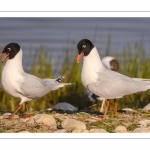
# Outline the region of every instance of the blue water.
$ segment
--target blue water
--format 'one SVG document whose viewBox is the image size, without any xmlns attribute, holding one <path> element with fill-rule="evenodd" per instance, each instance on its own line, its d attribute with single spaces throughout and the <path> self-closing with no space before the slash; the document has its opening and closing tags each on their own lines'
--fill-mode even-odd
<svg viewBox="0 0 150 150">
<path fill-rule="evenodd" d="M 41 45 L 45 46 L 45 47 L 54 51 L 55 53 L 55 57 L 64 49 L 70 47 L 69 51 L 76 51 L 76 45 L 82 38 L 86 38 L 91 40 L 99 50 L 99 51 L 102 56 L 106 53 L 108 37 L 110 37 L 110 51 L 115 52 L 122 53 L 123 46 L 129 45 L 132 52 L 136 42 L 143 41 L 143 45 L 146 53 L 150 54 L 150 18 L 91 18 L 68 18 L 66 17 L 62 18 L 58 18 L 52 17 L 50 18 L 0 18 L 0 47 L 4 47 L 7 44 L 11 42 L 16 42 L 20 44 L 23 50 L 24 54 L 23 63 L 26 64 L 25 60 L 30 51 L 34 51 Z"/>
</svg>

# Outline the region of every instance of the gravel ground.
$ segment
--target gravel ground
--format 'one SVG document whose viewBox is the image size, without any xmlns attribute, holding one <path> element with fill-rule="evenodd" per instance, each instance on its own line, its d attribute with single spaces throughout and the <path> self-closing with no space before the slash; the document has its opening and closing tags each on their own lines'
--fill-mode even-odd
<svg viewBox="0 0 150 150">
<path fill-rule="evenodd" d="M 116 116 L 113 115 L 113 112 L 109 111 L 106 119 L 102 119 L 99 117 L 103 115 L 97 112 L 91 112 L 83 111 L 72 113 L 61 112 L 51 111 L 45 111 L 39 114 L 48 114 L 54 117 L 54 118 L 56 122 L 56 126 L 54 127 L 36 123 L 36 122 L 32 125 L 30 125 L 26 123 L 28 119 L 24 119 L 20 118 L 16 115 L 13 119 L 8 119 L 4 117 L 4 113 L 1 113 L 0 118 L 0 132 L 3 133 L 16 133 L 24 131 L 27 131 L 31 133 L 50 133 L 62 131 L 62 129 L 61 122 L 67 118 L 72 119 L 83 122 L 86 126 L 86 130 L 97 129 L 103 129 L 110 133 L 114 132 L 115 128 L 118 126 L 122 126 L 126 127 L 128 133 L 134 131 L 134 129 L 139 128 L 139 121 L 146 120 L 150 120 L 150 111 L 136 110 L 132 111 L 118 111 L 118 115 Z M 71 130 L 67 129 L 63 131 L 71 134 L 72 130 Z M 34 116 L 40 112 L 34 112 L 33 114 L 32 112 L 32 116 Z M 147 124 L 148 128 L 149 124 Z"/>
</svg>

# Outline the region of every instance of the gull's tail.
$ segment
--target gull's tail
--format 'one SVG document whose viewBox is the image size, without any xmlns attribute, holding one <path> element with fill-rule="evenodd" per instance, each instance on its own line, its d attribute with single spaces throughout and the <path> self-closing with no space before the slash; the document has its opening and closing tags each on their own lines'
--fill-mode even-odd
<svg viewBox="0 0 150 150">
<path fill-rule="evenodd" d="M 60 83 L 63 79 L 64 81 L 64 76 L 60 76 L 62 77 L 58 77 L 55 81 L 55 82 L 59 82 Z"/>
<path fill-rule="evenodd" d="M 72 85 L 73 83 L 60 83 L 61 81 L 64 80 L 64 76 L 63 76 L 56 78 L 55 82 L 57 82 L 61 84 L 59 84 L 59 87 L 63 87 L 67 85 Z"/>
</svg>

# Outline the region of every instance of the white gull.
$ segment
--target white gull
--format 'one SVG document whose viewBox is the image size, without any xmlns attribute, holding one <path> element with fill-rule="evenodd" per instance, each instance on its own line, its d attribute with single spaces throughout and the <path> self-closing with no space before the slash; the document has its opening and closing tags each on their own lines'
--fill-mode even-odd
<svg viewBox="0 0 150 150">
<path fill-rule="evenodd" d="M 28 108 L 28 102 L 34 99 L 38 99 L 42 97 L 48 93 L 53 90 L 56 90 L 67 85 L 71 85 L 71 83 L 60 83 L 64 78 L 65 77 L 60 77 L 55 79 L 51 79 L 47 78 L 42 79 L 35 76 L 27 73 L 23 70 L 22 61 L 22 57 L 23 53 L 21 48 L 19 44 L 17 43 L 9 43 L 9 44 L 5 46 L 3 50 L 0 54 L 0 57 L 2 54 L 6 54 L 2 61 L 3 63 L 7 58 L 7 60 L 2 71 L 1 79 L 1 83 L 3 88 L 7 93 L 16 98 L 21 100 L 18 107 L 14 112 L 14 113 L 9 116 L 9 118 L 12 118 L 22 107 L 23 103 L 26 103 L 27 115 L 23 117 L 30 117 L 30 114 Z"/>
<path fill-rule="evenodd" d="M 101 61 L 100 56 L 96 48 L 90 40 L 86 39 L 82 39 L 77 45 L 78 51 L 77 61 L 79 62 L 81 58 L 82 55 L 84 55 L 83 65 L 82 66 L 81 79 L 84 86 L 86 88 L 93 93 L 99 96 L 103 101 L 103 99 L 107 99 L 107 101 L 106 108 L 104 113 L 103 118 L 105 118 L 110 104 L 110 99 L 114 99 L 114 113 L 116 116 L 117 112 L 117 103 L 116 99 L 118 98 L 122 98 L 123 96 L 143 91 L 150 89 L 150 79 L 135 78 L 131 78 L 119 73 L 105 68 Z"/>
</svg>

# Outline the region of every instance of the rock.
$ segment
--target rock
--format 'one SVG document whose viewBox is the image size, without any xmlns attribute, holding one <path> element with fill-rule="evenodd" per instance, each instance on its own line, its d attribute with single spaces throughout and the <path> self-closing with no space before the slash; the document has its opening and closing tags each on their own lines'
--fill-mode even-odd
<svg viewBox="0 0 150 150">
<path fill-rule="evenodd" d="M 35 115 L 35 116 L 30 118 L 27 122 L 27 124 L 36 125 L 42 124 L 48 126 L 52 126 L 56 125 L 56 121 L 55 120 L 51 115 L 45 114 L 39 114 Z"/>
<path fill-rule="evenodd" d="M 77 111 L 77 108 L 70 104 L 66 102 L 61 102 L 63 103 L 58 103 L 54 106 L 52 108 L 53 110 L 57 110 L 68 111 L 73 112 Z"/>
<path fill-rule="evenodd" d="M 20 133 L 31 133 L 28 131 L 19 131 L 21 132 L 17 132 Z"/>
<path fill-rule="evenodd" d="M 144 110 L 148 111 L 149 109 L 150 111 L 150 103 L 146 105 L 143 109 Z"/>
<path fill-rule="evenodd" d="M 148 125 L 149 123 L 150 125 L 150 120 L 142 120 L 137 123 L 140 124 L 141 129 L 143 127 L 147 127 Z"/>
<path fill-rule="evenodd" d="M 89 130 L 81 129 L 75 129 L 71 132 L 74 133 L 89 133 Z"/>
<path fill-rule="evenodd" d="M 127 131 L 126 127 L 122 126 L 117 126 L 114 131 L 116 133 L 126 133 Z"/>
<path fill-rule="evenodd" d="M 10 113 L 4 113 L 1 117 L 0 115 L 0 119 L 5 119 L 6 117 L 6 119 L 12 114 Z M 13 115 L 15 116 L 11 119 L 15 119 L 20 117 L 17 115 Z"/>
<path fill-rule="evenodd" d="M 124 108 L 121 110 L 133 112 L 136 111 L 130 108 Z"/>
<path fill-rule="evenodd" d="M 52 133 L 66 133 L 68 131 L 65 129 L 59 129 L 61 130 L 57 130 Z"/>
<path fill-rule="evenodd" d="M 106 130 L 102 129 L 90 129 L 90 131 L 88 132 L 93 133 L 108 133 Z"/>
<path fill-rule="evenodd" d="M 19 122 L 26 122 L 31 118 L 21 118 L 20 117 Z"/>
<path fill-rule="evenodd" d="M 67 116 L 63 114 L 55 114 L 52 116 L 56 119 L 54 120 L 58 119 L 62 121 L 69 118 L 67 117 L 69 116 Z"/>
<path fill-rule="evenodd" d="M 48 109 L 45 110 L 47 111 L 52 111 L 52 108 L 48 108 Z"/>
<path fill-rule="evenodd" d="M 137 128 L 132 132 L 135 133 L 150 133 L 150 128 Z"/>
<path fill-rule="evenodd" d="M 86 121 L 91 122 L 97 122 L 97 120 L 93 119 L 86 119 Z"/>
<path fill-rule="evenodd" d="M 57 113 L 52 116 L 58 117 L 62 115 L 58 113 Z"/>
<path fill-rule="evenodd" d="M 84 123 L 80 121 L 78 121 L 74 119 L 65 119 L 64 122 L 63 120 L 61 124 L 62 128 L 67 129 L 86 129 L 86 127 Z"/>
<path fill-rule="evenodd" d="M 90 114 L 82 111 L 77 114 L 81 115 L 90 116 Z"/>
</svg>

